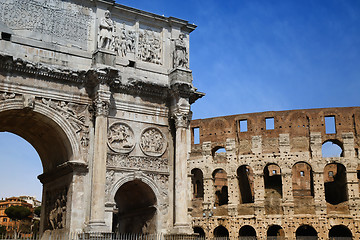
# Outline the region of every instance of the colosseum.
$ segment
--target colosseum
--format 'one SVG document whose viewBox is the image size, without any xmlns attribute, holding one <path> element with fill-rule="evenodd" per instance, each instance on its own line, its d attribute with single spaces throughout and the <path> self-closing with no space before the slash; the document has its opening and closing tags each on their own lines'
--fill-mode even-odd
<svg viewBox="0 0 360 240">
<path fill-rule="evenodd" d="M 349 107 L 347 108 L 333 108 L 254 113 L 195 120 L 191 121 L 192 139 L 191 153 L 188 162 L 188 172 L 191 177 L 192 201 L 190 211 L 194 231 L 209 239 L 215 237 L 228 237 L 232 239 L 360 239 L 359 226 L 359 190 L 360 164 L 359 157 L 360 107 Z M 328 143 L 340 149 L 335 156 L 329 157 L 325 154 Z"/>
</svg>

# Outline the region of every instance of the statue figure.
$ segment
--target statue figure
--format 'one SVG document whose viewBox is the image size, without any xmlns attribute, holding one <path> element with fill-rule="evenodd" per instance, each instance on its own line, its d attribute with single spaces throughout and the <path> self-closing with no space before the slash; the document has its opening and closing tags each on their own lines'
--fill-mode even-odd
<svg viewBox="0 0 360 240">
<path fill-rule="evenodd" d="M 178 39 L 175 40 L 174 60 L 174 68 L 179 67 L 188 68 L 188 61 L 186 45 L 184 39 L 184 34 L 180 34 Z"/>
<path fill-rule="evenodd" d="M 108 11 L 105 11 L 105 17 L 101 19 L 99 27 L 100 32 L 99 30 L 98 48 L 101 48 L 111 50 L 113 43 L 112 45 L 113 39 L 113 34 L 115 26 L 114 23 L 110 18 L 110 11 L 106 10 Z"/>
</svg>

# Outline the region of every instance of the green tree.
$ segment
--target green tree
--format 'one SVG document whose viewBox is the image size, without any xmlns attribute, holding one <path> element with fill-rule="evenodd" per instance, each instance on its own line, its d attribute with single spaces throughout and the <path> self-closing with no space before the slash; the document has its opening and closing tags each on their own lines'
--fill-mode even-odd
<svg viewBox="0 0 360 240">
<path fill-rule="evenodd" d="M 40 217 L 41 213 L 41 206 L 37 206 L 39 207 L 34 208 L 34 213 L 36 216 Z"/>
<path fill-rule="evenodd" d="M 19 224 L 21 220 L 22 220 L 28 217 L 31 213 L 31 211 L 27 208 L 23 206 L 11 206 L 5 209 L 5 214 L 11 219 L 15 221 L 15 227 L 14 232 L 15 238 L 17 238 L 20 232 Z"/>
</svg>

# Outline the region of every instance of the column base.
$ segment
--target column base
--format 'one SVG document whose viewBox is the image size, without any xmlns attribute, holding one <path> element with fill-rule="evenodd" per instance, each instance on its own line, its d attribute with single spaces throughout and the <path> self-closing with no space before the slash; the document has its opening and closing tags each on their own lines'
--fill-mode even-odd
<svg viewBox="0 0 360 240">
<path fill-rule="evenodd" d="M 90 233 L 110 233 L 111 231 L 107 225 L 106 226 L 105 221 L 101 220 L 91 220 L 85 229 L 85 232 Z"/>
<path fill-rule="evenodd" d="M 170 234 L 171 235 L 186 235 L 193 234 L 193 230 L 190 224 L 188 223 L 176 223 L 173 228 Z"/>
</svg>

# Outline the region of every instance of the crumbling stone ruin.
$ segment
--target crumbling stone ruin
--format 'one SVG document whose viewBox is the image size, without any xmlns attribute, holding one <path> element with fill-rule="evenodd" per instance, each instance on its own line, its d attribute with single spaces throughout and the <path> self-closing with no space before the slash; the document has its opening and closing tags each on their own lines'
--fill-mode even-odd
<svg viewBox="0 0 360 240">
<path fill-rule="evenodd" d="M 233 239 L 257 236 L 257 240 L 275 236 L 290 239 L 304 237 L 317 237 L 321 239 L 328 239 L 332 237 L 346 237 L 343 239 L 360 239 L 359 195 L 360 161 L 358 152 L 360 141 L 360 107 L 333 108 L 254 113 L 195 120 L 191 121 L 192 139 L 191 153 L 188 162 L 188 172 L 191 177 L 192 194 L 192 206 L 190 210 L 194 231 L 208 238 L 223 236 L 228 236 Z M 328 142 L 337 145 L 340 150 L 337 157 L 324 156 Z"/>
</svg>

